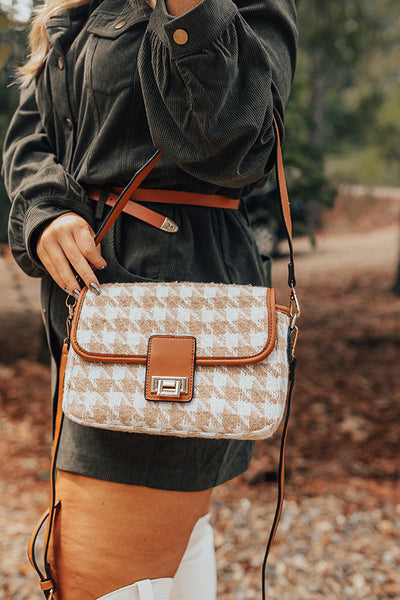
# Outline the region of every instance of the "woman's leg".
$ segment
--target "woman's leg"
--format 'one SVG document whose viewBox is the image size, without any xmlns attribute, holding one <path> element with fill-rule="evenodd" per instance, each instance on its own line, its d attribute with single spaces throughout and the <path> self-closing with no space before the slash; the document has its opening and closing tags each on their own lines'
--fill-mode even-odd
<svg viewBox="0 0 400 600">
<path fill-rule="evenodd" d="M 112 591 L 145 579 L 169 578 L 174 576 L 182 559 L 192 531 L 200 516 L 208 511 L 212 489 L 199 492 L 175 492 L 108 482 L 59 470 L 57 480 L 57 497 L 62 501 L 56 519 L 50 561 L 53 567 L 58 589 L 56 596 L 57 600 L 94 600 Z"/>
<path fill-rule="evenodd" d="M 213 531 L 209 523 L 210 515 L 206 514 L 198 520 L 191 534 L 188 545 L 174 578 L 167 578 L 141 581 L 114 591 L 97 600 L 216 600 L 216 570 Z"/>
</svg>

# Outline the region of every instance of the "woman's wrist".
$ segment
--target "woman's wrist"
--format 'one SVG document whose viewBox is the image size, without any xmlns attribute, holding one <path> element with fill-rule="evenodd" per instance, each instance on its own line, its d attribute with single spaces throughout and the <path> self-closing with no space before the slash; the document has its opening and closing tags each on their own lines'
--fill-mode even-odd
<svg viewBox="0 0 400 600">
<path fill-rule="evenodd" d="M 177 17 L 182 15 L 189 11 L 199 4 L 200 4 L 202 0 L 165 0 L 166 7 L 168 12 L 171 16 Z"/>
</svg>

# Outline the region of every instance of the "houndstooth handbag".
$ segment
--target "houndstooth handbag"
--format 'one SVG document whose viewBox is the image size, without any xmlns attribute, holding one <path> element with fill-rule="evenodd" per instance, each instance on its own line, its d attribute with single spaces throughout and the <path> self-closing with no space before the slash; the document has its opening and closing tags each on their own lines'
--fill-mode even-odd
<svg viewBox="0 0 400 600">
<path fill-rule="evenodd" d="M 34 557 L 34 547 L 40 523 L 32 536 L 29 551 L 32 564 L 39 574 L 44 595 L 50 599 L 56 586 L 47 559 L 47 550 L 55 513 L 55 470 L 57 450 L 64 415 L 82 425 L 119 431 L 187 437 L 238 439 L 258 439 L 271 437 L 281 422 L 286 410 L 279 473 L 279 501 L 263 565 L 263 599 L 265 595 L 265 564 L 276 530 L 282 506 L 283 472 L 283 457 L 296 359 L 294 353 L 297 337 L 297 322 L 300 312 L 296 295 L 290 211 L 284 176 L 278 129 L 274 122 L 276 137 L 276 173 L 283 218 L 290 250 L 289 274 L 290 304 L 288 308 L 276 305 L 274 289 L 245 285 L 181 282 L 103 284 L 99 297 L 83 289 L 77 302 L 69 296 L 68 335 L 63 348 L 59 377 L 59 393 L 51 472 L 51 500 L 45 539 L 45 575 L 40 572 Z M 135 176 L 117 198 L 106 198 L 113 207 L 96 236 L 96 243 L 101 240 L 123 210 L 165 231 L 174 232 L 174 223 L 132 201 L 136 189 L 160 158 L 158 151 Z M 184 202 L 212 206 L 229 206 L 230 199 L 184 193 Z M 166 192 L 166 201 L 170 201 L 170 192 Z M 179 199 L 179 193 L 174 192 L 174 198 Z"/>
<path fill-rule="evenodd" d="M 288 335 L 290 316 L 283 308 L 276 308 L 273 290 L 260 287 L 176 282 L 168 283 L 107 284 L 101 286 L 101 296 L 84 292 L 77 305 L 72 326 L 71 342 L 64 379 L 63 412 L 71 419 L 83 425 L 123 431 L 191 437 L 257 439 L 272 436 L 283 416 L 288 384 Z"/>
</svg>

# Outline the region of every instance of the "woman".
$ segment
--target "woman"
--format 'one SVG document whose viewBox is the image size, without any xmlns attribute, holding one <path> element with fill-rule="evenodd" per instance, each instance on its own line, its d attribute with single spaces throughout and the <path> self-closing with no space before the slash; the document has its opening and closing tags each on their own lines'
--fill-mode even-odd
<svg viewBox="0 0 400 600">
<path fill-rule="evenodd" d="M 12 205 L 10 217 L 10 243 L 16 261 L 28 275 L 42 277 L 41 302 L 53 363 L 55 390 L 61 347 L 65 334 L 65 293 L 79 294 L 81 280 L 98 294 L 102 282 L 119 281 L 185 280 L 267 285 L 266 275 L 249 227 L 243 202 L 238 211 L 171 204 L 162 205 L 163 213 L 180 228 L 174 235 L 124 214 L 97 248 L 92 239 L 108 207 L 88 199 L 90 185 L 106 189 L 125 184 L 158 147 L 165 155 L 141 186 L 145 188 L 168 189 L 241 198 L 264 182 L 273 162 L 273 114 L 282 128 L 284 106 L 288 97 L 295 64 L 296 30 L 294 0 L 166 0 L 130 0 L 47 0 L 36 16 L 31 33 L 32 56 L 23 69 L 20 105 L 10 125 L 4 148 L 4 177 Z M 92 600 L 105 596 L 117 600 L 140 598 L 208 600 L 215 598 L 215 567 L 208 513 L 212 488 L 246 470 L 252 451 L 252 442 L 187 439 L 119 433 L 84 427 L 65 419 L 58 460 L 57 493 L 62 505 L 57 515 L 51 562 L 57 583 L 56 600 Z M 146 206 L 159 211 L 156 203 Z"/>
</svg>

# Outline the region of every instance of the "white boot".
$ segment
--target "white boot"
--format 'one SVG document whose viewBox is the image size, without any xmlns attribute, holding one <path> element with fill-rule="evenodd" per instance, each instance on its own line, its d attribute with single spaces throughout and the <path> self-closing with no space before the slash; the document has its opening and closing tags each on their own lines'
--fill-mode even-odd
<svg viewBox="0 0 400 600">
<path fill-rule="evenodd" d="M 184 555 L 174 578 L 170 600 L 216 600 L 216 590 L 217 584 L 213 529 L 209 523 L 210 517 L 209 512 L 198 520 L 193 530 Z"/>
<path fill-rule="evenodd" d="M 172 578 L 159 578 L 161 579 L 149 580 L 142 580 L 114 591 L 101 597 L 97 600 L 170 600 L 170 596 L 173 580 Z"/>
</svg>

